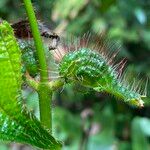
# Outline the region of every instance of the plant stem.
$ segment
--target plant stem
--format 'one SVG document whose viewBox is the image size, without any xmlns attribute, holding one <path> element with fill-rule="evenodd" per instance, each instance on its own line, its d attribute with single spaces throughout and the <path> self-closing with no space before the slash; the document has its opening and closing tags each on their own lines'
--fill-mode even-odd
<svg viewBox="0 0 150 150">
<path fill-rule="evenodd" d="M 39 83 L 32 78 L 29 74 L 30 73 L 26 73 L 26 77 L 25 75 L 26 79 L 25 77 L 25 82 L 32 88 L 37 91 L 38 91 L 38 89 Z"/>
<path fill-rule="evenodd" d="M 39 87 L 38 88 L 39 99 L 40 113 L 40 117 L 41 123 L 49 129 L 52 134 L 52 114 L 51 110 L 52 106 L 51 107 L 52 99 L 52 95 L 53 93 L 45 83 L 40 83 Z"/>
<path fill-rule="evenodd" d="M 31 0 L 23 0 L 24 2 L 25 7 L 28 17 L 32 33 L 35 44 L 38 61 L 40 69 L 40 80 L 38 92 L 39 98 L 40 116 L 41 123 L 49 129 L 52 130 L 52 123 L 51 110 L 51 106 L 52 92 L 49 92 L 51 91 L 47 89 L 48 77 L 47 65 L 46 60 L 44 49 L 44 48 L 41 37 L 39 32 L 38 25 L 35 15 L 34 10 L 32 5 Z"/>
<path fill-rule="evenodd" d="M 48 74 L 46 70 L 47 70 L 47 66 L 45 57 L 44 48 L 41 37 L 39 32 L 38 25 L 35 15 L 31 1 L 32 0 L 24 0 L 24 3 L 28 17 L 31 29 L 35 44 L 36 48 L 36 50 L 38 58 L 40 70 L 41 80 L 41 82 L 47 82 L 48 78 Z"/>
</svg>

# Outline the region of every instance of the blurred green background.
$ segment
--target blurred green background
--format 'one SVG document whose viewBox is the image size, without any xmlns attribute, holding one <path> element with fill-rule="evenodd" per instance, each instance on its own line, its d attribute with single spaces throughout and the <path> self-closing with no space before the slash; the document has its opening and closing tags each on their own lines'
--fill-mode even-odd
<svg viewBox="0 0 150 150">
<path fill-rule="evenodd" d="M 91 90 L 87 91 L 77 85 L 68 85 L 56 93 L 54 97 L 53 109 L 54 127 L 54 135 L 60 140 L 64 141 L 64 146 L 63 150 L 150 150 L 150 87 L 148 84 L 148 98 L 145 98 L 145 107 L 140 109 L 138 108 L 134 108 L 104 93 L 97 93 Z M 121 49 L 117 59 L 125 57 L 128 61 L 127 65 L 132 74 L 135 76 L 139 75 L 139 78 L 146 82 L 146 79 L 150 77 L 150 0 L 34 0 L 33 2 L 38 19 L 44 22 L 49 27 L 55 30 L 60 37 L 69 34 L 76 36 L 80 36 L 89 31 L 93 34 L 103 32 L 111 39 L 121 45 Z M 16 22 L 22 19 L 26 19 L 26 15 L 21 0 L 0 0 L 0 17 L 12 23 Z M 30 110 L 31 109 L 38 115 L 38 103 L 37 94 L 28 88 L 24 88 L 24 95 L 27 99 L 26 102 Z M 18 144 L 6 144 L 2 143 L 0 146 L 0 150 L 28 150 L 33 148 Z"/>
</svg>

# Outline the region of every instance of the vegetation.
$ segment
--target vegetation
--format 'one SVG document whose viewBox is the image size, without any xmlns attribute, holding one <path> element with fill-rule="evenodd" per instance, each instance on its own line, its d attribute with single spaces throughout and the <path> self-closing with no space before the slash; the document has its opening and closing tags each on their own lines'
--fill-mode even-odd
<svg viewBox="0 0 150 150">
<path fill-rule="evenodd" d="M 25 7 L 32 31 L 34 41 L 29 41 L 23 40 L 17 41 L 14 35 L 13 30 L 8 22 L 2 21 L 0 25 L 0 100 L 0 136 L 2 140 L 27 144 L 44 149 L 79 149 L 93 150 L 106 149 L 113 149 L 113 147 L 123 150 L 131 149 L 135 150 L 150 149 L 150 143 L 148 137 L 150 136 L 149 101 L 147 90 L 149 91 L 149 87 L 146 80 L 149 76 L 149 50 L 150 46 L 149 25 L 149 2 L 141 0 L 135 1 L 111 0 L 101 1 L 95 0 L 91 1 L 77 0 L 73 1 L 63 0 L 50 1 L 46 0 L 44 2 L 38 1 L 35 2 L 37 16 L 44 20 L 52 16 L 53 24 L 52 21 L 50 26 L 58 25 L 55 30 L 61 38 L 66 33 L 70 33 L 76 36 L 81 35 L 90 30 L 92 36 L 85 36 L 79 39 L 68 37 L 68 42 L 62 42 L 61 49 L 50 52 L 47 47 L 43 44 L 38 28 L 37 22 L 30 1 L 24 0 L 24 7 L 16 10 L 17 1 L 16 2 L 1 0 L 0 6 L 4 8 L 0 11 L 2 18 L 11 22 L 22 16 Z M 130 73 L 121 74 L 125 64 L 124 60 L 116 65 L 112 64 L 112 60 L 103 53 L 107 51 L 113 56 L 118 48 L 111 43 L 118 42 L 122 47 L 119 54 L 115 59 L 119 59 L 119 57 L 127 57 L 129 66 L 128 69 Z M 102 34 L 96 34 L 100 31 L 115 42 L 108 42 L 104 40 Z M 116 100 L 116 98 L 128 102 L 128 104 Z M 8 145 L 2 145 L 2 149 L 8 149 Z M 137 79 L 142 77 L 142 81 L 137 83 Z M 143 107 L 143 102 L 146 107 L 138 109 L 137 106 Z M 57 56 L 58 66 L 54 63 Z M 97 53 L 96 49 L 105 50 Z M 57 141 L 56 139 L 63 141 L 63 148 L 61 142 Z M 114 98 L 105 93 L 110 93 Z M 142 97 L 147 95 L 147 99 Z M 40 116 L 40 122 L 37 117 Z M 135 76 L 140 73 L 139 77 Z M 67 50 L 67 54 L 63 55 Z M 134 63 L 134 67 L 130 65 Z"/>
</svg>

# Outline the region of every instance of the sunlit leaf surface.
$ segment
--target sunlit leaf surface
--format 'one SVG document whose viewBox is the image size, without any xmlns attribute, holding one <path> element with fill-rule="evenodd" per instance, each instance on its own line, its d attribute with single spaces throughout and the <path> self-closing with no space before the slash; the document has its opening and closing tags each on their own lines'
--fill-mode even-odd
<svg viewBox="0 0 150 150">
<path fill-rule="evenodd" d="M 0 139 L 5 141 L 18 142 L 29 144 L 30 144 L 37 147 L 47 149 L 52 149 L 56 150 L 60 149 L 61 145 L 61 144 L 54 139 L 49 133 L 40 123 L 33 114 L 27 111 L 25 107 L 25 106 L 22 105 L 21 98 L 21 86 L 22 82 L 21 65 L 21 53 L 15 38 L 13 34 L 13 32 L 10 26 L 7 22 L 2 22 L 0 25 Z"/>
</svg>

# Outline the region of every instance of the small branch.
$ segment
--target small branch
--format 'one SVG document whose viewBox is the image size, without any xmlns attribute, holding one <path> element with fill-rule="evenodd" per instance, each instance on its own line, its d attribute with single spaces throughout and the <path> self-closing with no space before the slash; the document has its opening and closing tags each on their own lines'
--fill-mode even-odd
<svg viewBox="0 0 150 150">
<path fill-rule="evenodd" d="M 36 90 L 37 92 L 38 88 L 39 83 L 32 78 L 29 74 L 30 73 L 26 73 L 25 78 L 26 76 L 25 80 L 27 84 L 35 90 Z"/>
</svg>

